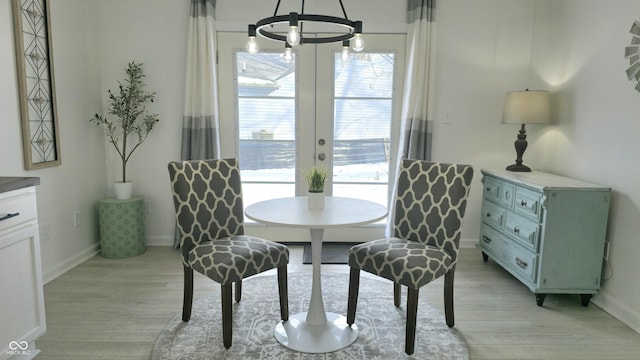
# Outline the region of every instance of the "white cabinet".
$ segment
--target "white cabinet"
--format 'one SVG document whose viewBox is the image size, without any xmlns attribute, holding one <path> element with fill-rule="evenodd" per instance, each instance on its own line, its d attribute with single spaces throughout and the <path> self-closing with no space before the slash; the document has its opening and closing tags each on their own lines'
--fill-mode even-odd
<svg viewBox="0 0 640 360">
<path fill-rule="evenodd" d="M 46 332 L 46 327 L 44 305 L 42 276 L 35 186 L 0 192 L 0 359 L 30 359 L 36 356 L 39 352 L 35 347 L 35 340 Z"/>
<path fill-rule="evenodd" d="M 552 293 L 581 294 L 583 306 L 587 306 L 591 298 L 600 288 L 602 265 L 610 198 L 610 188 L 541 172 L 513 172 L 482 169 L 483 188 L 482 219 L 478 248 L 482 251 L 485 262 L 490 258 L 503 267 L 535 293 L 537 304 L 542 306 L 546 295 Z"/>
</svg>

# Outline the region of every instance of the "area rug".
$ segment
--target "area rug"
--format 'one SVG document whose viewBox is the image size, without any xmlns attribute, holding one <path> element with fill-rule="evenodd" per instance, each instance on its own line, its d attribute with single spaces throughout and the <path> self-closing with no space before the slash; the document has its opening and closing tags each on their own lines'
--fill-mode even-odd
<svg viewBox="0 0 640 360">
<path fill-rule="evenodd" d="M 355 243 L 351 242 L 347 243 L 332 242 L 323 242 L 322 245 L 321 264 L 348 264 L 348 250 L 353 246 L 360 243 Z M 303 264 L 312 264 L 312 254 L 311 243 L 305 243 L 303 250 Z"/>
<path fill-rule="evenodd" d="M 464 360 L 469 359 L 469 351 L 463 336 L 457 329 L 447 327 L 443 313 L 430 305 L 423 299 L 419 299 L 415 351 L 412 356 L 404 354 L 406 307 L 396 308 L 393 304 L 393 285 L 389 282 L 361 276 L 356 322 L 360 331 L 358 339 L 349 347 L 332 353 L 318 354 L 300 353 L 286 348 L 278 343 L 274 336 L 274 328 L 279 319 L 279 306 L 276 276 L 253 276 L 243 282 L 242 302 L 233 304 L 233 342 L 230 349 L 225 349 L 222 343 L 220 296 L 219 289 L 206 297 L 194 301 L 191 320 L 187 323 L 182 322 L 180 313 L 162 330 L 153 348 L 151 359 L 157 360 L 187 359 L 191 360 L 210 359 L 267 360 L 280 359 L 303 360 L 365 359 L 376 360 L 401 359 Z M 348 274 L 323 273 L 321 278 L 326 311 L 346 314 L 348 285 Z M 291 273 L 288 280 L 290 313 L 294 314 L 306 311 L 310 298 L 311 274 Z"/>
</svg>

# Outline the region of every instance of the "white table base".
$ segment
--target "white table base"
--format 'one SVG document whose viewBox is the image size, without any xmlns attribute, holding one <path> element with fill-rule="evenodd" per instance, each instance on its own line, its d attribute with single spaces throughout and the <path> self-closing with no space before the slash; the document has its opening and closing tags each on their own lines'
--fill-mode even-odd
<svg viewBox="0 0 640 360">
<path fill-rule="evenodd" d="M 301 313 L 290 316 L 287 322 L 280 321 L 275 328 L 275 336 L 278 342 L 284 346 L 296 351 L 308 353 L 324 353 L 333 352 L 345 348 L 355 342 L 359 332 L 356 324 L 349 327 L 346 322 L 346 317 L 335 313 L 327 312 L 327 323 L 319 325 L 309 325 L 306 320 L 307 313 Z"/>
<path fill-rule="evenodd" d="M 277 323 L 275 330 L 275 338 L 284 346 L 297 351 L 309 353 L 323 353 L 336 351 L 344 348 L 355 342 L 358 336 L 358 330 L 356 325 L 349 327 L 346 322 L 346 317 L 330 312 L 325 312 L 321 286 L 321 258 L 324 229 L 318 228 L 310 228 L 312 251 L 312 292 L 308 312 L 296 314 L 290 317 L 288 321 Z"/>
</svg>

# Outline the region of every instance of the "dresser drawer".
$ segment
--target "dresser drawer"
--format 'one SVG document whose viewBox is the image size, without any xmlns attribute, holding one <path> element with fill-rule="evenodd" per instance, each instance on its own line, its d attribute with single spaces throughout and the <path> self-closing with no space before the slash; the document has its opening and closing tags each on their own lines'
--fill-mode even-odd
<svg viewBox="0 0 640 360">
<path fill-rule="evenodd" d="M 530 217 L 534 219 L 539 220 L 541 211 L 541 194 L 522 188 L 518 187 L 515 191 L 515 201 L 514 208 L 517 213 Z"/>
<path fill-rule="evenodd" d="M 21 189 L 3 193 L 0 199 L 0 232 L 11 227 L 37 218 L 37 211 L 35 191 L 28 189 Z"/>
<path fill-rule="evenodd" d="M 490 177 L 485 176 L 483 182 L 484 183 L 483 194 L 484 198 L 498 203 L 500 202 L 501 186 L 502 182 L 500 180 Z"/>
<path fill-rule="evenodd" d="M 524 218 L 515 214 L 508 212 L 506 215 L 504 233 L 512 238 L 525 247 L 535 252 L 538 248 L 540 229 L 540 225 L 536 222 Z"/>
<path fill-rule="evenodd" d="M 499 206 L 493 204 L 489 202 L 484 202 L 482 206 L 482 219 L 483 223 L 493 226 L 494 228 L 502 230 L 505 221 L 506 211 L 505 209 Z"/>
<path fill-rule="evenodd" d="M 514 202 L 515 196 L 515 188 L 516 188 L 514 184 L 503 182 L 502 184 L 502 188 L 501 201 L 502 205 L 510 209 L 513 209 Z"/>
<path fill-rule="evenodd" d="M 509 267 L 526 278 L 528 280 L 535 283 L 536 256 L 535 254 L 521 248 L 514 244 L 505 243 L 504 250 L 504 256 L 503 260 L 507 263 Z"/>
<path fill-rule="evenodd" d="M 497 231 L 486 225 L 482 223 L 480 233 L 480 239 L 479 243 L 481 248 L 494 255 L 502 258 L 504 251 L 505 243 L 501 235 Z"/>
</svg>

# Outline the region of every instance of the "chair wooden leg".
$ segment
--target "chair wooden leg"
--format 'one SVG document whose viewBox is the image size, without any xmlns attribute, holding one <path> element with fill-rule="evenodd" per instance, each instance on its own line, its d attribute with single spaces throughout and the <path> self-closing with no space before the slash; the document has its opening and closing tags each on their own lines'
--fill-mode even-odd
<svg viewBox="0 0 640 360">
<path fill-rule="evenodd" d="M 454 280 L 455 268 L 445 274 L 444 285 L 444 302 L 445 314 L 446 322 L 449 327 L 453 327 L 455 322 L 454 317 L 454 307 L 453 296 Z"/>
<path fill-rule="evenodd" d="M 405 351 L 407 355 L 411 355 L 414 353 L 415 343 L 416 323 L 417 315 L 418 299 L 419 289 L 414 289 L 408 286 L 407 297 L 407 317 L 406 330 L 405 347 Z"/>
<path fill-rule="evenodd" d="M 352 267 L 350 269 L 350 276 L 348 294 L 347 324 L 350 326 L 354 324 L 355 320 L 355 316 L 359 289 L 360 271 L 358 268 Z"/>
<path fill-rule="evenodd" d="M 235 302 L 237 302 L 237 303 L 241 301 L 242 291 L 242 280 L 238 280 L 235 284 Z"/>
<path fill-rule="evenodd" d="M 277 268 L 280 306 L 281 318 L 284 322 L 288 321 L 289 316 L 288 295 L 287 272 L 287 265 Z"/>
<path fill-rule="evenodd" d="M 190 320 L 192 308 L 193 296 L 193 269 L 184 265 L 184 284 L 183 305 L 182 320 L 187 323 Z"/>
<path fill-rule="evenodd" d="M 231 283 L 221 285 L 222 305 L 222 315 L 223 337 L 223 343 L 225 348 L 230 348 L 232 341 L 232 283 Z"/>
<path fill-rule="evenodd" d="M 396 307 L 400 307 L 401 303 L 401 285 L 398 283 L 394 283 L 394 304 Z"/>
</svg>

